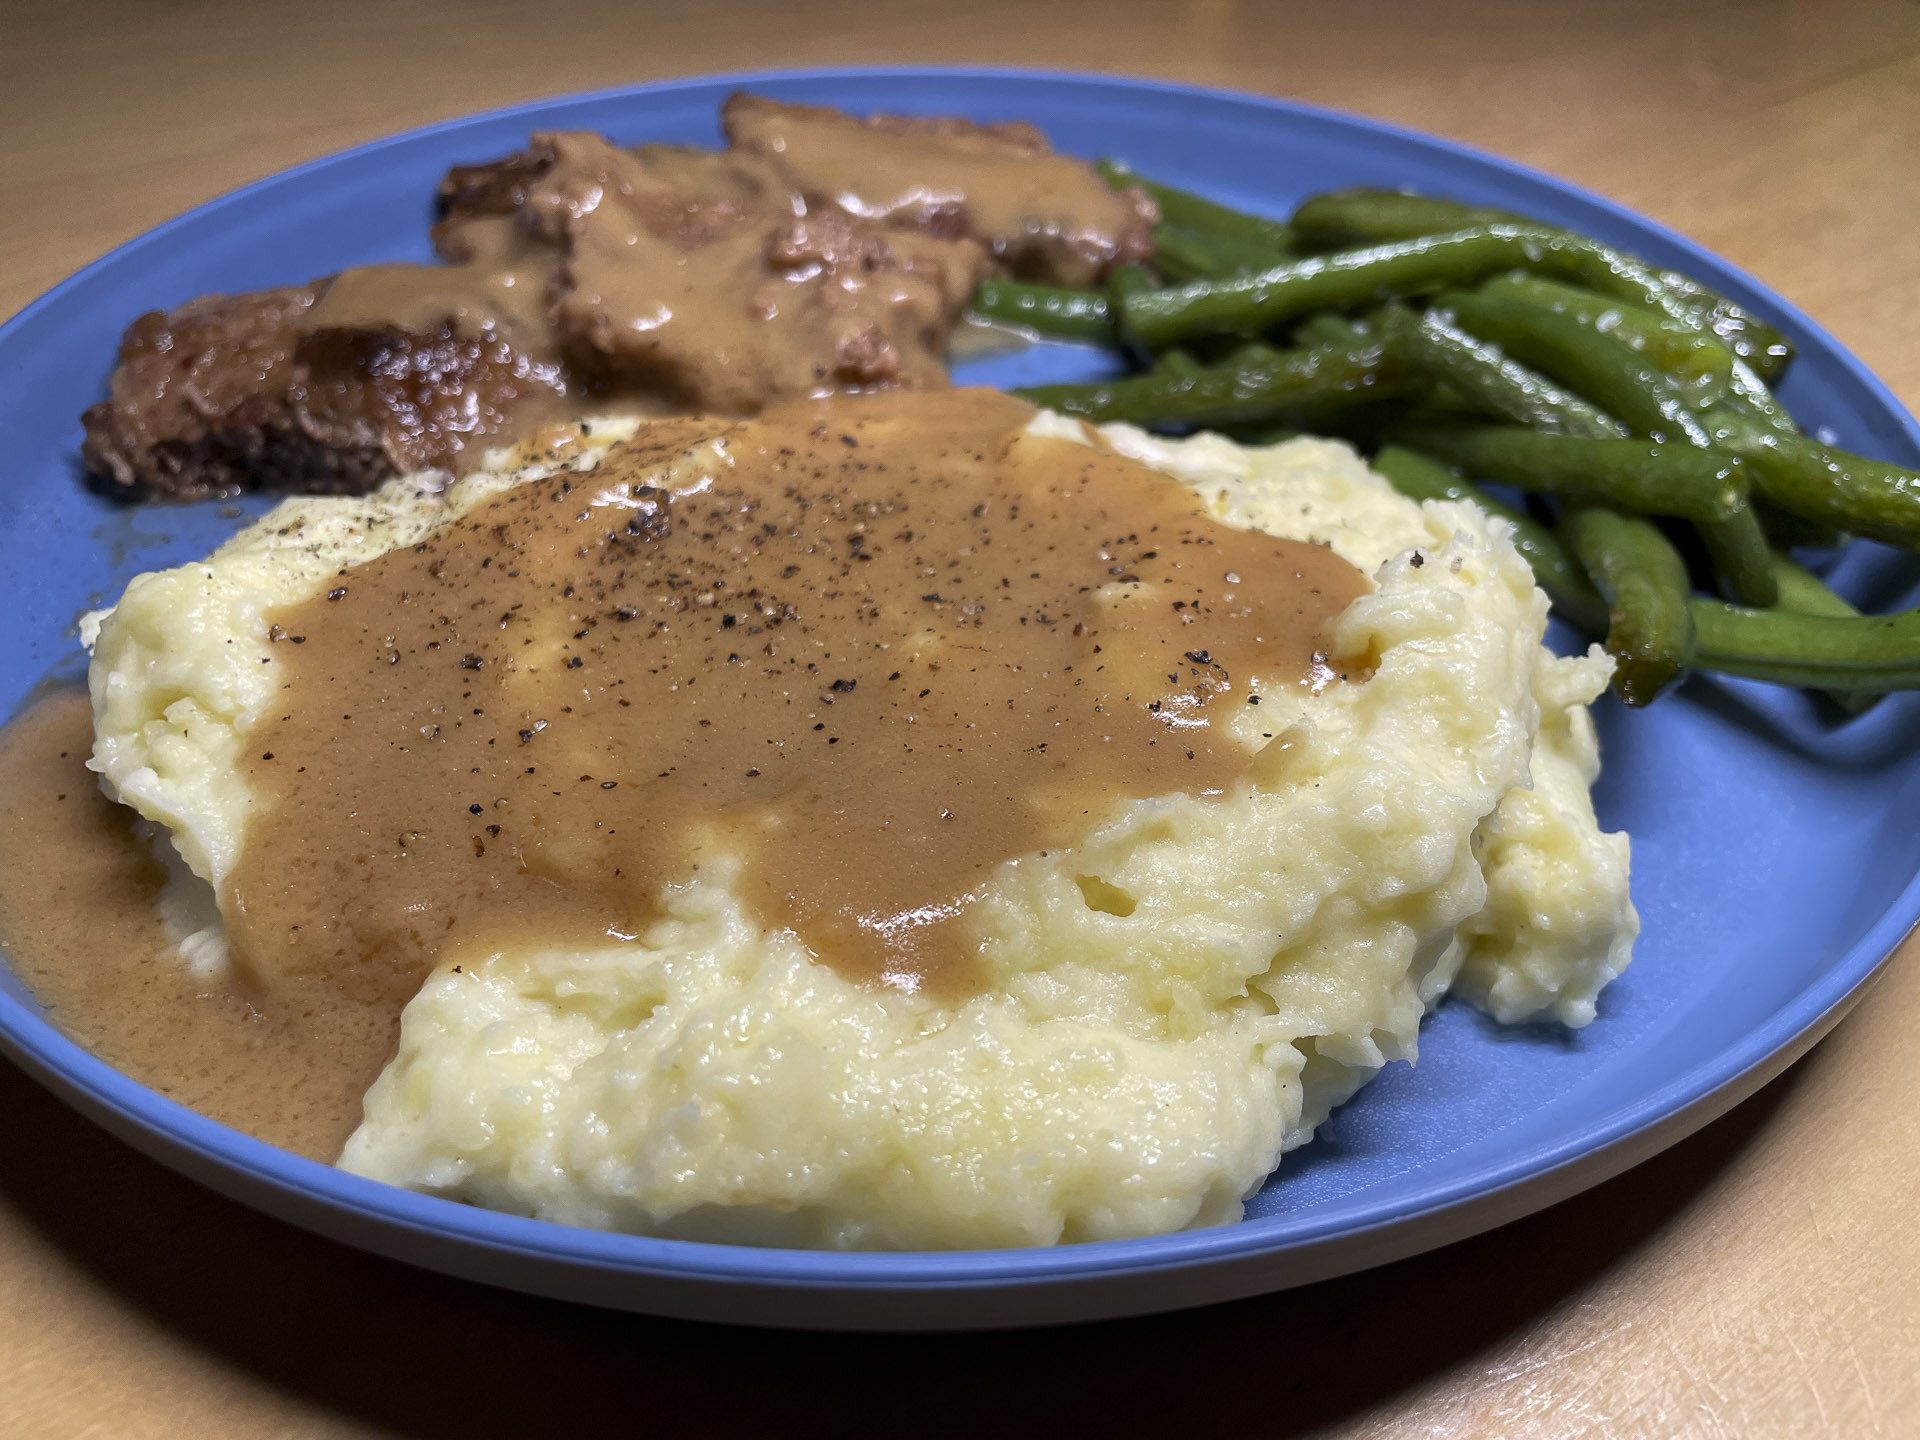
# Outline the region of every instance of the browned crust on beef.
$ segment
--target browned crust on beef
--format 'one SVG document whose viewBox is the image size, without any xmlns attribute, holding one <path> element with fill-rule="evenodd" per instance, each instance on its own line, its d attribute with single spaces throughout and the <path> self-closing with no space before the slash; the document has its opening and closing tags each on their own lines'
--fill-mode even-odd
<svg viewBox="0 0 1920 1440">
<path fill-rule="evenodd" d="M 140 317 L 124 338 L 110 398 L 84 413 L 83 459 L 109 492 L 130 499 L 204 499 L 257 489 L 277 493 L 361 494 L 397 473 L 451 466 L 469 445 L 490 442 L 559 397 L 505 341 L 459 336 L 446 326 L 431 334 L 335 329 L 299 333 L 298 325 L 325 283 L 196 301 L 173 312 Z"/>
<path fill-rule="evenodd" d="M 288 399 L 299 321 L 324 289 L 325 281 L 231 297 L 205 297 L 167 314 L 149 313 L 135 321 L 123 338 L 109 398 L 84 412 L 83 459 L 110 492 L 133 498 L 205 499 L 257 488 L 283 492 L 352 493 L 365 490 L 391 473 L 391 462 L 377 444 L 341 443 L 337 436 L 312 433 L 300 424 Z"/>
<path fill-rule="evenodd" d="M 851 207 L 890 230 L 912 229 L 946 239 L 972 239 L 983 245 L 1004 273 L 1079 289 L 1098 284 L 1119 267 L 1151 257 L 1158 209 L 1138 187 L 1115 193 L 1086 162 L 1057 153 L 1039 129 L 1025 122 L 980 123 L 963 117 L 874 115 L 864 118 L 830 107 L 793 104 L 738 91 L 721 106 L 722 127 L 732 151 L 759 154 L 814 206 L 846 204 L 849 191 L 860 198 Z M 906 202 L 907 178 L 893 169 L 889 141 L 896 138 L 958 142 L 921 148 L 920 162 L 932 168 L 914 175 L 940 188 L 943 198 L 936 202 L 921 194 Z M 1006 167 L 1003 176 L 982 178 L 982 162 Z"/>
<path fill-rule="evenodd" d="M 456 282 L 393 294 L 383 290 L 405 266 L 370 267 L 327 297 L 331 280 L 191 303 L 142 317 L 126 331 L 108 399 L 85 412 L 83 457 L 110 494 L 194 499 L 248 490 L 360 493 L 396 473 L 444 467 L 578 407 L 581 392 L 745 414 L 774 399 L 846 388 L 943 384 L 945 334 L 988 264 L 986 239 L 967 232 L 961 213 L 881 225 L 821 199 L 807 205 L 781 165 L 750 147 L 711 152 L 652 145 L 628 154 L 593 136 L 602 160 L 576 154 L 586 137 L 536 134 L 526 149 L 490 163 L 454 166 L 439 185 L 434 247 L 446 261 L 487 271 L 478 281 L 454 268 L 427 272 Z M 892 116 L 861 122 L 834 111 L 838 118 L 875 135 L 989 136 L 994 150 L 1015 158 L 1052 154 L 1033 126 Z M 994 253 L 1018 271 L 1029 249 L 1091 272 L 1112 260 L 1107 232 L 1089 237 L 1044 235 L 1020 248 L 996 241 Z M 538 297 L 526 273 L 509 289 L 493 271 L 502 219 L 525 246 L 552 251 L 552 283 Z M 664 248 L 672 271 L 712 277 L 684 292 L 632 283 L 629 247 Z M 501 294 L 540 302 L 510 324 L 500 323 Z"/>
<path fill-rule="evenodd" d="M 428 335 L 398 330 L 318 330 L 299 339 L 288 400 L 302 430 L 346 451 L 379 450 L 389 460 L 389 473 L 453 467 L 468 447 L 496 443 L 509 431 L 558 413 L 559 394 L 535 376 L 527 360 L 502 339 L 457 335 L 449 325 Z"/>
<path fill-rule="evenodd" d="M 477 216 L 514 214 L 524 208 L 531 190 L 552 166 L 555 156 L 545 137 L 536 135 L 526 149 L 493 162 L 453 166 L 437 187 L 438 220 L 431 233 L 437 253 L 457 261 L 463 257 L 449 253 L 444 242 L 448 234 L 457 233 L 460 222 Z"/>
</svg>

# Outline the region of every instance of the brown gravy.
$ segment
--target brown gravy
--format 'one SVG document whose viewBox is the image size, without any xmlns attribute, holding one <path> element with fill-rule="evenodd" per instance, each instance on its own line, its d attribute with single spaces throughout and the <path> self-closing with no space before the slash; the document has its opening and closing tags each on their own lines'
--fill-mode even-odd
<svg viewBox="0 0 1920 1440">
<path fill-rule="evenodd" d="M 1205 516 L 1185 487 L 1104 449 L 1023 435 L 1032 408 L 993 391 L 854 397 L 782 407 L 751 421 L 660 421 L 592 471 L 529 484 L 498 496 L 424 543 L 341 573 L 327 594 L 273 615 L 286 703 L 251 736 L 246 778 L 265 801 L 222 902 L 238 961 L 233 979 L 194 981 L 153 909 L 162 877 L 142 841 L 82 765 L 92 740 L 85 696 L 65 694 L 30 711 L 0 736 L 0 925 L 14 969 L 70 1034 L 147 1085 L 277 1145 L 331 1160 L 360 1118 L 359 1099 L 392 1052 L 400 1010 L 435 964 L 521 944 L 591 946 L 645 927 L 660 888 L 738 855 L 741 893 L 764 922 L 792 927 L 822 960 L 861 982 L 960 996 L 984 981 L 968 899 L 1001 861 L 1072 842 L 1124 796 L 1221 790 L 1248 766 L 1248 752 L 1211 722 L 1269 686 L 1324 683 L 1321 630 L 1368 582 L 1327 549 L 1230 528 Z"/>
<path fill-rule="evenodd" d="M 271 995 L 230 981 L 196 981 L 178 955 L 157 908 L 163 874 L 128 810 L 108 800 L 85 762 L 92 749 L 92 713 L 86 692 L 76 687 L 44 699 L 0 731 L 0 926 L 9 965 L 64 1033 L 143 1084 L 209 1117 L 311 1158 L 332 1161 L 361 1117 L 360 1098 L 393 1051 L 398 1012 L 343 1005 L 318 980 L 293 980 Z"/>
<path fill-rule="evenodd" d="M 400 1005 L 437 962 L 511 945 L 591 945 L 645 929 L 661 887 L 740 854 L 745 896 L 766 923 L 791 927 L 821 959 L 859 980 L 954 994 L 980 983 L 968 899 L 1002 860 L 1070 842 L 1123 796 L 1217 791 L 1247 767 L 1248 752 L 1208 723 L 1223 707 L 1250 703 L 1249 684 L 1308 684 L 1324 624 L 1367 584 L 1327 549 L 1223 526 L 1180 484 L 1107 450 L 1021 434 L 1033 408 L 997 392 L 965 391 L 791 405 L 749 422 L 664 421 L 587 473 L 520 486 L 414 548 L 345 571 L 328 595 L 277 614 L 286 702 L 252 737 L 245 778 L 268 805 L 251 827 L 223 909 L 258 981 L 323 972 L 353 1000 Z"/>
<path fill-rule="evenodd" d="M 917 228 L 975 239 L 1015 275 L 1076 288 L 1097 285 L 1116 265 L 1149 259 L 1156 211 L 1139 190 L 1115 191 L 1085 162 L 1055 153 L 1039 130 L 1020 122 L 984 125 L 953 118 L 882 116 L 863 119 L 835 109 L 790 104 L 741 92 L 730 98 L 721 111 L 732 154 L 758 154 L 812 206 L 833 206 L 892 229 Z"/>
</svg>

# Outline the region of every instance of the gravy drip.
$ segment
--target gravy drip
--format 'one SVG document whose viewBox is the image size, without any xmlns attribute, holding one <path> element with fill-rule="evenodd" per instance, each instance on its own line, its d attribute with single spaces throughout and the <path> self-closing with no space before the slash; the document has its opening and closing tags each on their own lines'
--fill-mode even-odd
<svg viewBox="0 0 1920 1440">
<path fill-rule="evenodd" d="M 548 323 L 549 293 L 557 263 L 553 248 L 532 235 L 512 216 L 485 215 L 459 220 L 440 240 L 452 263 L 437 265 L 397 263 L 350 268 L 336 276 L 304 319 L 301 330 L 397 331 L 428 336 L 444 325 L 465 339 L 497 338 L 508 343 L 549 386 L 564 393 L 560 349 Z"/>
<path fill-rule="evenodd" d="M 393 1008 L 343 1005 L 323 976 L 290 976 L 271 993 L 227 980 L 198 980 L 189 973 L 157 909 L 164 876 L 131 811 L 109 800 L 85 765 L 93 740 L 91 707 L 84 688 L 45 698 L 0 732 L 0 925 L 9 964 L 63 1032 L 142 1084 L 217 1120 L 314 1159 L 332 1161 L 361 1117 L 360 1098 L 393 1051 L 398 1015 Z"/>
<path fill-rule="evenodd" d="M 326 595 L 275 613 L 285 700 L 251 737 L 245 778 L 262 801 L 222 904 L 239 957 L 270 992 L 294 977 L 324 975 L 350 1002 L 399 1008 L 438 962 L 514 948 L 587 947 L 643 931 L 664 887 L 741 858 L 739 885 L 762 922 L 793 929 L 820 959 L 859 981 L 959 996 L 984 981 L 969 904 L 1003 860 L 1072 843 L 1126 796 L 1220 791 L 1248 766 L 1250 752 L 1212 721 L 1265 686 L 1326 684 L 1322 629 L 1368 582 L 1328 549 L 1231 528 L 1205 515 L 1184 486 L 1106 449 L 1024 434 L 1032 407 L 994 391 L 956 391 L 802 402 L 737 422 L 657 422 L 589 471 L 508 490 L 421 544 L 343 572 Z"/>
</svg>

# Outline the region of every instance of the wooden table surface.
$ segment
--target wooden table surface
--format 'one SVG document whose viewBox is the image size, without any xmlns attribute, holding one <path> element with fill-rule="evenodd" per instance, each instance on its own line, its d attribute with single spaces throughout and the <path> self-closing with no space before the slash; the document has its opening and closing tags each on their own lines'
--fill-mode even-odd
<svg viewBox="0 0 1920 1440">
<path fill-rule="evenodd" d="M 1851 1019 L 1783 1078 L 1710 1128 L 1623 1177 L 1529 1220 L 1449 1249 L 1355 1277 L 1189 1314 L 1011 1336 L 833 1338 L 736 1331 L 603 1313 L 442 1279 L 319 1241 L 212 1196 L 109 1140 L 0 1062 L 0 1436 L 457 1436 L 649 1430 L 681 1420 L 704 1433 L 861 1436 L 1062 1430 L 1094 1435 L 1215 1421 L 1230 1434 L 1368 1436 L 1920 1436 L 1920 1076 L 1910 1038 L 1920 1019 L 1920 956 L 1907 947 Z M 213 194 L 299 161 L 408 126 L 549 94 L 722 69 L 886 61 L 1032 64 L 1146 74 L 1299 98 L 1435 131 L 1550 170 L 1649 213 L 1726 255 L 1807 309 L 1920 410 L 1920 10 L 1909 0 L 1719 4 L 1393 0 L 1306 6 L 1218 0 L 817 4 L 735 0 L 663 7 L 610 1 L 362 0 L 289 6 L 222 0 L 0 3 L 0 314 L 7 314 L 105 250 Z"/>
</svg>

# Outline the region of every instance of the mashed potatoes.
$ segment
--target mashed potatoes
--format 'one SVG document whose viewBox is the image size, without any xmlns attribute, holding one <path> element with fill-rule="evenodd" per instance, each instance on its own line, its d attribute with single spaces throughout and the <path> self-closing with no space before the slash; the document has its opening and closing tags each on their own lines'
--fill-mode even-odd
<svg viewBox="0 0 1920 1440">
<path fill-rule="evenodd" d="M 1230 717 L 1254 758 L 1244 779 L 1222 797 L 1166 796 L 1119 805 L 1074 846 L 1003 863 L 979 902 L 988 984 L 963 1000 L 860 986 L 753 920 L 723 863 L 669 885 L 656 923 L 633 940 L 587 951 L 516 949 L 441 966 L 405 1011 L 399 1052 L 374 1086 L 340 1164 L 359 1174 L 567 1223 L 705 1239 L 851 1248 L 1014 1246 L 1123 1237 L 1232 1221 L 1278 1159 L 1391 1060 L 1414 1058 L 1422 1014 L 1453 986 L 1501 1020 L 1589 1022 L 1599 990 L 1626 965 L 1638 923 L 1627 894 L 1627 839 L 1599 832 L 1587 791 L 1599 767 L 1587 706 L 1608 681 L 1606 657 L 1555 658 L 1540 645 L 1547 604 L 1504 530 L 1469 507 L 1407 502 L 1337 443 L 1313 440 L 1248 450 L 1213 437 L 1168 442 L 1115 426 L 1114 447 L 1182 479 L 1228 524 L 1326 543 L 1378 583 L 1337 621 L 1331 657 L 1367 679 L 1281 692 Z M 135 580 L 94 641 L 95 765 L 114 794 L 166 829 L 192 871 L 218 887 L 244 844 L 253 803 L 234 762 L 275 694 L 266 613 L 320 591 L 343 569 L 418 538 L 543 469 L 476 475 L 443 495 L 405 480 L 361 500 L 291 500 L 200 564 Z M 1082 439 L 1079 428 L 1042 414 L 1035 430 Z"/>
</svg>

